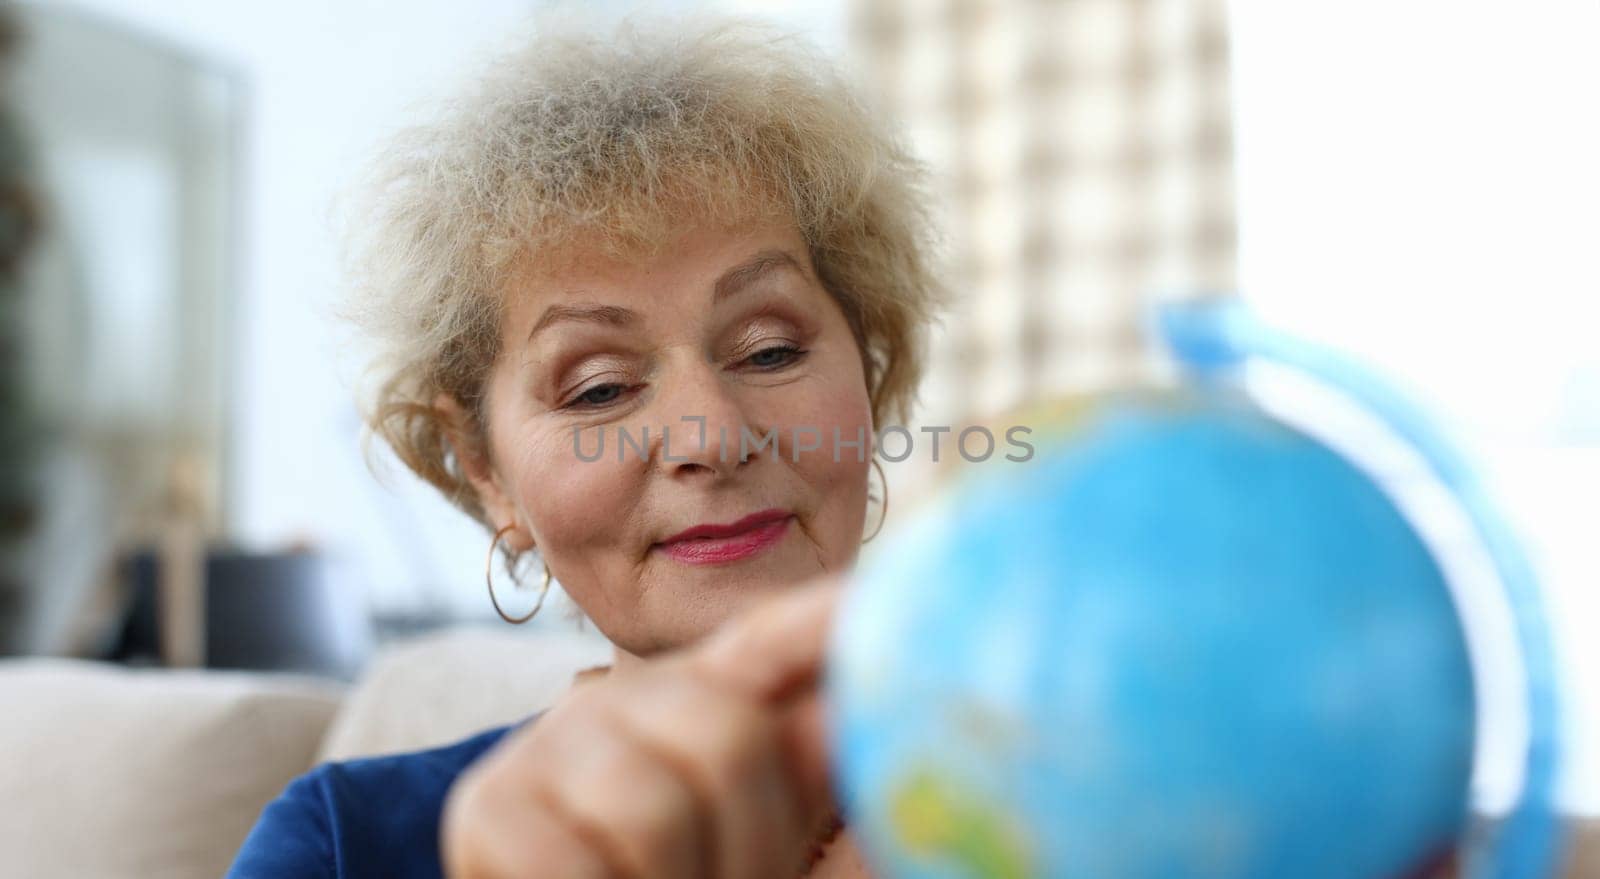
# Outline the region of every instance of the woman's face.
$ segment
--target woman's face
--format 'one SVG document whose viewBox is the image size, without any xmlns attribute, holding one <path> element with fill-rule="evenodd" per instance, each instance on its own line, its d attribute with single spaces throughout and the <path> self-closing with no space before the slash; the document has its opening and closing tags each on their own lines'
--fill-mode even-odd
<svg viewBox="0 0 1600 879">
<path fill-rule="evenodd" d="M 495 526 L 517 525 L 506 538 L 515 549 L 535 545 L 556 579 L 618 649 L 638 657 L 695 640 L 765 593 L 854 564 L 863 532 L 873 427 L 860 350 L 840 308 L 818 281 L 798 229 L 773 223 L 734 230 L 690 228 L 659 257 L 628 263 L 596 257 L 575 259 L 561 269 L 525 274 L 508 289 L 499 358 L 486 388 L 490 464 L 468 462 L 467 469 Z M 699 526 L 729 526 L 711 536 L 674 537 Z"/>
</svg>

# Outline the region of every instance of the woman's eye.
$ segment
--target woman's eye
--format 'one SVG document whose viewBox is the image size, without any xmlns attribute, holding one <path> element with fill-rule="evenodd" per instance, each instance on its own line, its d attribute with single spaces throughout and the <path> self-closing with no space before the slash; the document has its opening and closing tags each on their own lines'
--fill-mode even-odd
<svg viewBox="0 0 1600 879">
<path fill-rule="evenodd" d="M 770 369 L 785 365 L 793 360 L 797 360 L 805 352 L 793 345 L 782 345 L 766 348 L 751 355 L 747 360 L 750 364 L 759 368 Z"/>
<path fill-rule="evenodd" d="M 626 388 L 621 383 L 606 383 L 592 387 L 575 397 L 572 402 L 567 404 L 567 408 L 579 408 L 603 406 L 617 399 Z"/>
</svg>

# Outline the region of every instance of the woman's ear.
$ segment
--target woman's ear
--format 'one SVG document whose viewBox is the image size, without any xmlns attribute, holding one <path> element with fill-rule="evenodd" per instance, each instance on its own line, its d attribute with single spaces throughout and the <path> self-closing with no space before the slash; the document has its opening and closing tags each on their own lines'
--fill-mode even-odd
<svg viewBox="0 0 1600 879">
<path fill-rule="evenodd" d="M 434 398 L 433 406 L 445 426 L 446 438 L 461 467 L 462 472 L 475 492 L 491 526 L 497 530 L 515 522 L 515 506 L 494 470 L 487 448 L 488 438 L 476 423 L 476 419 L 453 397 L 441 392 Z"/>
</svg>

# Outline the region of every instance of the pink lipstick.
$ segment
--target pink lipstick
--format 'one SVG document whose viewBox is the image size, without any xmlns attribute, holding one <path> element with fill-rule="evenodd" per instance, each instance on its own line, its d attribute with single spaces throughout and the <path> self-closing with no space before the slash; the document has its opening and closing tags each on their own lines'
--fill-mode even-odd
<svg viewBox="0 0 1600 879">
<path fill-rule="evenodd" d="M 777 509 L 769 509 L 747 516 L 729 524 L 702 524 L 669 537 L 655 546 L 675 560 L 689 564 L 713 564 L 730 562 L 752 556 L 771 547 L 783 538 L 793 517 L 788 511 Z"/>
</svg>

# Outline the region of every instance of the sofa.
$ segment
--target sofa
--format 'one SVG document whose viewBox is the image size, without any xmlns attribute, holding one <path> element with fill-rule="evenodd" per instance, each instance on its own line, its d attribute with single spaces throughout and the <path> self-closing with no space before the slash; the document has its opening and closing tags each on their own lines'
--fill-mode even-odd
<svg viewBox="0 0 1600 879">
<path fill-rule="evenodd" d="M 595 636 L 557 630 L 499 628 L 452 629 L 382 649 L 354 684 L 280 674 L 139 669 L 65 659 L 19 659 L 0 662 L 0 809 L 0 875 L 36 879 L 114 877 L 215 878 L 223 873 L 262 808 L 294 777 L 321 761 L 410 750 L 450 742 L 484 728 L 509 723 L 549 706 L 582 670 L 610 661 L 609 646 Z M 1564 875 L 1570 879 L 1600 879 L 1600 829 L 1591 823 L 1582 828 Z"/>
<path fill-rule="evenodd" d="M 322 761 L 402 751 L 443 744 L 489 727 L 513 722 L 550 705 L 580 670 L 610 661 L 610 646 L 596 637 L 552 628 L 524 630 L 505 628 L 461 628 L 428 635 L 380 651 L 353 684 L 302 676 L 247 672 L 142 669 L 71 659 L 10 659 L 0 664 L 0 875 L 35 879 L 112 877 L 215 878 L 223 873 L 265 804 L 278 795 L 291 779 Z"/>
</svg>

